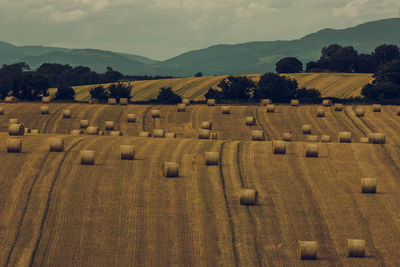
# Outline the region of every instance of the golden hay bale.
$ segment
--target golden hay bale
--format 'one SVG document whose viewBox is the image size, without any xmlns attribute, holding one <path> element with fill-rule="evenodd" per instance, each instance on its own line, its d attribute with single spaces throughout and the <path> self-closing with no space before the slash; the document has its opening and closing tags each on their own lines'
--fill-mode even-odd
<svg viewBox="0 0 400 267">
<path fill-rule="evenodd" d="M 186 104 L 180 103 L 181 104 L 177 104 L 177 111 L 180 112 L 185 112 L 186 110 Z"/>
<path fill-rule="evenodd" d="M 87 102 L 90 104 L 99 104 L 99 101 L 98 100 L 93 98 L 94 99 L 91 99 Z"/>
<path fill-rule="evenodd" d="M 40 134 L 40 130 L 36 129 L 31 129 L 31 134 L 34 135 Z"/>
<path fill-rule="evenodd" d="M 117 103 L 117 102 L 116 98 L 108 98 L 108 104 L 111 105 L 116 105 Z"/>
<path fill-rule="evenodd" d="M 80 129 L 74 129 L 76 130 L 71 130 L 70 133 L 72 135 L 78 135 L 83 134 L 83 131 Z"/>
<path fill-rule="evenodd" d="M 292 140 L 292 134 L 290 133 L 283 133 L 282 136 L 283 141 L 287 142 L 291 142 Z"/>
<path fill-rule="evenodd" d="M 295 107 L 299 106 L 299 100 L 295 99 L 292 99 L 290 103 L 290 105 Z"/>
<path fill-rule="evenodd" d="M 210 106 L 215 106 L 216 102 L 216 100 L 214 99 L 207 99 L 207 105 Z"/>
<path fill-rule="evenodd" d="M 307 144 L 306 147 L 306 157 L 318 157 L 318 144 Z"/>
<path fill-rule="evenodd" d="M 366 242 L 365 240 L 355 239 L 348 239 L 347 242 L 347 251 L 348 257 L 365 257 L 365 252 Z"/>
<path fill-rule="evenodd" d="M 119 131 L 111 131 L 110 134 L 110 136 L 122 136 L 123 134 Z"/>
<path fill-rule="evenodd" d="M 272 141 L 272 146 L 273 154 L 285 154 L 286 152 L 286 145 L 285 141 Z"/>
<path fill-rule="evenodd" d="M 70 109 L 65 109 L 67 110 L 63 110 L 63 118 L 71 118 L 72 112 Z"/>
<path fill-rule="evenodd" d="M 9 118 L 9 122 L 10 126 L 12 124 L 19 124 L 19 120 L 16 118 L 11 118 L 10 120 Z"/>
<path fill-rule="evenodd" d="M 332 100 L 328 99 L 324 99 L 322 102 L 322 105 L 325 107 L 330 107 L 332 104 Z"/>
<path fill-rule="evenodd" d="M 218 140 L 216 139 L 218 139 L 218 135 L 217 132 L 211 132 L 210 135 L 210 139 Z"/>
<path fill-rule="evenodd" d="M 342 111 L 343 109 L 343 104 L 339 103 L 337 104 L 335 104 L 334 107 L 334 111 Z"/>
<path fill-rule="evenodd" d="M 4 107 L 0 107 L 0 115 L 3 115 L 4 113 Z"/>
<path fill-rule="evenodd" d="M 315 260 L 317 259 L 317 255 L 318 247 L 317 241 L 299 241 L 299 255 L 301 260 Z"/>
<path fill-rule="evenodd" d="M 355 110 L 356 116 L 359 117 L 363 117 L 365 114 L 364 108 L 360 106 L 357 106 Z"/>
<path fill-rule="evenodd" d="M 312 126 L 307 124 L 308 125 L 302 125 L 302 130 L 303 134 L 311 134 L 312 128 Z"/>
<path fill-rule="evenodd" d="M 264 131 L 260 130 L 253 130 L 252 133 L 252 140 L 255 141 L 263 141 L 265 140 L 265 136 Z"/>
<path fill-rule="evenodd" d="M 260 101 L 260 105 L 263 106 L 267 106 L 267 105 L 272 103 L 273 102 L 269 99 L 261 99 Z"/>
<path fill-rule="evenodd" d="M 114 121 L 105 121 L 105 130 L 108 131 L 114 130 Z"/>
<path fill-rule="evenodd" d="M 352 141 L 352 133 L 350 132 L 339 132 L 339 137 L 338 139 L 339 143 L 351 143 Z"/>
<path fill-rule="evenodd" d="M 205 152 L 204 155 L 205 165 L 218 165 L 219 163 L 219 153 L 217 152 Z"/>
<path fill-rule="evenodd" d="M 199 129 L 198 134 L 198 138 L 201 139 L 209 139 L 210 137 L 210 135 L 211 131 L 207 129 Z"/>
<path fill-rule="evenodd" d="M 132 145 L 121 145 L 120 148 L 121 156 L 121 160 L 134 160 L 135 152 L 134 146 Z"/>
<path fill-rule="evenodd" d="M 42 103 L 50 103 L 52 101 L 52 97 L 50 96 L 43 96 L 42 99 Z"/>
<path fill-rule="evenodd" d="M 152 134 L 154 138 L 164 138 L 165 136 L 165 130 L 163 129 L 153 129 L 153 130 Z"/>
<path fill-rule="evenodd" d="M 151 133 L 149 132 L 148 132 L 142 131 L 144 132 L 140 132 L 138 136 L 141 137 L 151 137 Z"/>
<path fill-rule="evenodd" d="M 165 133 L 165 138 L 176 138 L 176 133 Z"/>
<path fill-rule="evenodd" d="M 50 152 L 63 152 L 64 150 L 64 139 L 61 137 L 54 137 L 50 139 Z"/>
<path fill-rule="evenodd" d="M 369 139 L 369 142 L 375 144 L 385 144 L 386 138 L 385 139 L 385 134 L 383 133 L 372 133 L 368 135 Z"/>
<path fill-rule="evenodd" d="M 306 139 L 307 142 L 318 142 L 318 136 L 316 135 L 308 135 Z"/>
<path fill-rule="evenodd" d="M 182 104 L 185 104 L 186 106 L 190 105 L 191 100 L 186 98 L 182 99 Z"/>
<path fill-rule="evenodd" d="M 370 141 L 369 142 L 370 138 L 368 137 L 361 137 L 360 139 L 360 143 L 369 143 Z"/>
<path fill-rule="evenodd" d="M 240 195 L 240 204 L 243 205 L 257 205 L 258 199 L 258 193 L 256 190 L 246 189 L 242 189 Z"/>
<path fill-rule="evenodd" d="M 120 102 L 119 100 L 120 105 L 128 105 L 128 101 L 129 103 L 128 98 L 120 98 Z"/>
<path fill-rule="evenodd" d="M 10 124 L 8 130 L 10 136 L 23 136 L 25 132 L 24 127 L 22 124 Z"/>
<path fill-rule="evenodd" d="M 88 135 L 99 135 L 99 128 L 96 126 L 89 126 L 88 128 L 87 126 L 86 133 Z"/>
<path fill-rule="evenodd" d="M 267 113 L 274 113 L 275 111 L 275 105 L 273 104 L 268 104 L 267 107 Z"/>
<path fill-rule="evenodd" d="M 222 114 L 230 114 L 230 106 L 222 106 Z"/>
<path fill-rule="evenodd" d="M 249 116 L 245 118 L 246 125 L 251 126 L 255 124 L 255 118 L 251 116 Z"/>
<path fill-rule="evenodd" d="M 49 114 L 50 113 L 49 110 L 49 106 L 40 106 L 40 110 L 41 114 Z"/>
<path fill-rule="evenodd" d="M 376 193 L 377 185 L 377 179 L 375 178 L 363 178 L 361 179 L 362 189 L 362 193 L 371 193 L 375 194 Z"/>
<path fill-rule="evenodd" d="M 161 166 L 161 175 L 165 177 L 178 177 L 179 175 L 179 164 L 176 162 L 163 162 Z"/>
<path fill-rule="evenodd" d="M 201 124 L 201 129 L 207 129 L 211 130 L 212 128 L 212 122 L 208 121 L 203 121 Z"/>
<path fill-rule="evenodd" d="M 5 103 L 17 103 L 18 101 L 18 99 L 14 96 L 8 96 L 6 97 L 5 98 Z"/>
<path fill-rule="evenodd" d="M 319 117 L 325 117 L 325 110 L 322 108 L 318 108 L 316 111 L 316 116 Z"/>
<path fill-rule="evenodd" d="M 131 113 L 127 114 L 127 121 L 130 122 L 136 122 L 137 115 L 136 114 L 132 114 Z"/>
<path fill-rule="evenodd" d="M 373 104 L 373 112 L 381 112 L 381 105 L 379 104 Z"/>
<path fill-rule="evenodd" d="M 87 128 L 89 125 L 89 121 L 87 120 L 80 120 L 80 128 Z"/>
<path fill-rule="evenodd" d="M 331 142 L 331 136 L 327 135 L 321 135 L 321 142 L 327 142 L 327 143 Z"/>
<path fill-rule="evenodd" d="M 24 133 L 26 134 L 30 134 L 31 133 L 31 129 L 29 128 L 24 128 Z"/>
<path fill-rule="evenodd" d="M 152 110 L 151 111 L 152 118 L 160 118 L 160 110 L 154 110 L 156 109 Z"/>
<path fill-rule="evenodd" d="M 22 140 L 20 139 L 11 138 L 7 139 L 7 152 L 10 153 L 20 153 L 22 149 Z"/>
<path fill-rule="evenodd" d="M 95 159 L 95 151 L 91 150 L 82 150 L 80 151 L 81 157 L 81 165 L 94 165 Z"/>
</svg>

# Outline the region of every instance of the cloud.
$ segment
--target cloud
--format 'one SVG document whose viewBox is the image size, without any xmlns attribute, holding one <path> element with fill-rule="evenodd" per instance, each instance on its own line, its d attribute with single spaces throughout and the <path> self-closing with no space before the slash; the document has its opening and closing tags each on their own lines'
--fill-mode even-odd
<svg viewBox="0 0 400 267">
<path fill-rule="evenodd" d="M 88 14 L 87 12 L 79 9 L 78 9 L 76 10 L 75 10 L 64 12 L 55 11 L 54 13 L 50 14 L 49 18 L 49 21 L 58 23 L 67 22 L 76 21 L 81 19 Z"/>
</svg>

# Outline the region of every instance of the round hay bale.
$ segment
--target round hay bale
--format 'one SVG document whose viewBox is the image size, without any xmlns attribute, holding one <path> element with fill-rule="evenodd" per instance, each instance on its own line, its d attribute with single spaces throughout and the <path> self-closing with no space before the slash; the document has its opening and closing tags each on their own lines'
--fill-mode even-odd
<svg viewBox="0 0 400 267">
<path fill-rule="evenodd" d="M 50 113 L 49 110 L 49 106 L 40 106 L 40 110 L 41 114 L 49 114 Z"/>
<path fill-rule="evenodd" d="M 339 111 L 340 113 L 343 109 L 343 104 L 339 103 L 338 103 L 334 105 L 334 111 Z"/>
<path fill-rule="evenodd" d="M 50 152 L 63 152 L 64 150 L 64 139 L 61 137 L 54 137 L 50 139 Z"/>
<path fill-rule="evenodd" d="M 217 140 L 218 139 L 218 135 L 217 132 L 211 132 L 210 135 L 210 139 Z"/>
<path fill-rule="evenodd" d="M 332 100 L 328 99 L 324 99 L 322 102 L 322 105 L 325 107 L 330 107 L 332 104 Z"/>
<path fill-rule="evenodd" d="M 285 154 L 286 152 L 286 145 L 285 141 L 272 141 L 272 146 L 273 154 Z"/>
<path fill-rule="evenodd" d="M 318 108 L 316 112 L 316 116 L 319 117 L 325 117 L 325 110 L 322 108 Z"/>
<path fill-rule="evenodd" d="M 149 132 L 148 132 L 142 131 L 144 132 L 140 132 L 138 136 L 141 137 L 151 137 L 151 133 Z"/>
<path fill-rule="evenodd" d="M 165 130 L 163 129 L 153 129 L 153 130 L 152 134 L 154 138 L 164 138 L 165 136 Z"/>
<path fill-rule="evenodd" d="M 36 135 L 40 134 L 40 130 L 36 129 L 31 129 L 31 133 L 32 135 Z"/>
<path fill-rule="evenodd" d="M 347 242 L 347 251 L 348 257 L 365 257 L 365 252 L 366 242 L 365 240 L 355 239 L 348 239 Z"/>
<path fill-rule="evenodd" d="M 327 135 L 322 135 L 321 138 L 321 142 L 327 142 L 327 143 L 331 142 L 331 136 Z"/>
<path fill-rule="evenodd" d="M 19 120 L 16 118 L 11 118 L 10 120 L 9 118 L 9 122 L 10 126 L 12 124 L 19 124 Z"/>
<path fill-rule="evenodd" d="M 114 121 L 105 121 L 105 130 L 108 131 L 114 130 Z"/>
<path fill-rule="evenodd" d="M 258 199 L 258 193 L 256 190 L 246 189 L 242 189 L 240 195 L 240 204 L 243 205 L 257 205 Z"/>
<path fill-rule="evenodd" d="M 318 157 L 318 144 L 307 144 L 306 147 L 306 157 Z"/>
<path fill-rule="evenodd" d="M 129 103 L 128 98 L 120 98 L 120 102 L 119 100 L 120 105 L 128 105 L 128 101 Z"/>
<path fill-rule="evenodd" d="M 176 133 L 165 133 L 165 138 L 176 138 Z"/>
<path fill-rule="evenodd" d="M 176 162 L 163 162 L 161 166 L 161 172 L 162 176 L 167 177 L 178 177 L 179 175 L 179 164 Z"/>
<path fill-rule="evenodd" d="M 215 106 L 216 102 L 216 100 L 214 99 L 207 99 L 207 105 L 210 106 Z"/>
<path fill-rule="evenodd" d="M 83 133 L 81 129 L 74 129 L 76 130 L 71 130 L 70 134 L 73 135 L 79 135 Z"/>
<path fill-rule="evenodd" d="M 130 123 L 136 122 L 137 115 L 136 114 L 132 114 L 131 113 L 127 114 L 127 121 Z"/>
<path fill-rule="evenodd" d="M 63 118 L 71 118 L 72 112 L 70 109 L 65 109 L 67 110 L 63 110 Z"/>
<path fill-rule="evenodd" d="M 275 111 L 275 105 L 273 104 L 268 104 L 267 107 L 267 113 L 274 113 Z"/>
<path fill-rule="evenodd" d="M 99 135 L 99 128 L 96 126 L 89 126 L 88 128 L 87 126 L 86 133 L 88 135 Z"/>
<path fill-rule="evenodd" d="M 31 129 L 29 128 L 24 128 L 24 133 L 26 134 L 30 134 L 31 133 Z"/>
<path fill-rule="evenodd" d="M 94 99 L 91 99 L 87 102 L 90 104 L 99 104 L 99 101 L 98 100 L 93 98 Z"/>
<path fill-rule="evenodd" d="M 0 115 L 3 115 L 4 113 L 4 107 L 0 107 Z"/>
<path fill-rule="evenodd" d="M 299 255 L 301 260 L 315 260 L 317 259 L 317 255 L 318 247 L 317 241 L 299 241 Z"/>
<path fill-rule="evenodd" d="M 318 136 L 316 135 L 308 135 L 306 139 L 307 142 L 318 142 Z"/>
<path fill-rule="evenodd" d="M 200 129 L 198 134 L 198 138 L 201 139 L 210 139 L 210 130 L 206 129 Z"/>
<path fill-rule="evenodd" d="M 205 165 L 211 166 L 212 165 L 218 165 L 219 163 L 219 153 L 217 152 L 205 152 L 204 155 Z"/>
<path fill-rule="evenodd" d="M 302 125 L 302 130 L 303 134 L 311 134 L 312 128 L 312 126 L 307 124 L 308 125 Z"/>
<path fill-rule="evenodd" d="M 361 179 L 362 189 L 362 193 L 370 193 L 375 194 L 377 189 L 377 179 L 375 178 L 363 178 Z"/>
<path fill-rule="evenodd" d="M 156 109 L 152 110 L 151 111 L 152 118 L 160 118 L 160 110 L 154 110 Z"/>
<path fill-rule="evenodd" d="M 177 108 L 178 112 L 185 112 L 186 110 L 186 104 L 181 103 L 177 105 Z"/>
<path fill-rule="evenodd" d="M 97 135 L 105 135 L 105 132 L 103 131 L 99 131 L 99 134 Z"/>
<path fill-rule="evenodd" d="M 116 98 L 108 98 L 108 104 L 111 105 L 116 105 L 117 103 L 117 102 Z"/>
<path fill-rule="evenodd" d="M 22 141 L 23 140 L 14 138 L 10 138 L 8 139 L 7 140 L 7 152 L 10 153 L 20 153 L 22 149 Z"/>
<path fill-rule="evenodd" d="M 370 138 L 368 137 L 361 137 L 360 139 L 360 143 L 369 143 L 370 141 L 369 142 Z"/>
<path fill-rule="evenodd" d="M 351 143 L 352 141 L 352 133 L 350 132 L 339 132 L 339 137 L 338 139 L 339 143 Z"/>
<path fill-rule="evenodd" d="M 261 99 L 260 101 L 260 105 L 263 106 L 267 106 L 267 105 L 272 103 L 273 102 L 269 99 Z"/>
<path fill-rule="evenodd" d="M 295 99 L 292 99 L 290 103 L 291 106 L 295 107 L 299 106 L 299 100 Z"/>
<path fill-rule="evenodd" d="M 110 136 L 122 136 L 123 134 L 119 131 L 111 131 L 110 134 Z"/>
<path fill-rule="evenodd" d="M 357 117 L 363 117 L 365 114 L 364 108 L 360 106 L 358 106 L 355 108 L 355 112 Z"/>
<path fill-rule="evenodd" d="M 255 118 L 251 116 L 249 116 L 245 118 L 246 125 L 251 126 L 255 124 Z"/>
<path fill-rule="evenodd" d="M 95 151 L 91 150 L 82 150 L 80 151 L 81 157 L 81 165 L 94 165 L 95 159 Z"/>
<path fill-rule="evenodd" d="M 50 96 L 43 96 L 42 99 L 42 103 L 50 103 L 52 101 L 52 97 Z"/>
<path fill-rule="evenodd" d="M 282 136 L 283 141 L 287 142 L 291 142 L 292 140 L 292 134 L 290 133 L 283 133 Z"/>
<path fill-rule="evenodd" d="M 80 120 L 80 128 L 84 128 L 83 129 L 88 127 L 89 125 L 89 121 L 87 120 Z"/>
<path fill-rule="evenodd" d="M 375 144 L 385 144 L 386 140 L 385 135 L 384 133 L 373 133 L 369 135 L 369 142 Z"/>
<path fill-rule="evenodd" d="M 25 132 L 24 127 L 22 124 L 10 124 L 8 130 L 10 136 L 23 136 Z"/>
<path fill-rule="evenodd" d="M 201 124 L 201 129 L 207 129 L 211 130 L 212 128 L 212 122 L 208 121 L 203 121 Z"/>
<path fill-rule="evenodd" d="M 381 105 L 379 104 L 373 104 L 373 112 L 381 112 Z"/>
<path fill-rule="evenodd" d="M 5 103 L 17 103 L 18 101 L 18 99 L 14 96 L 8 96 L 6 97 L 5 98 Z"/>
<path fill-rule="evenodd" d="M 191 103 L 190 99 L 186 98 L 182 99 L 182 104 L 185 104 L 186 106 L 190 105 L 190 101 Z"/>
<path fill-rule="evenodd" d="M 265 140 L 265 136 L 264 131 L 260 130 L 253 130 L 252 133 L 252 140 L 255 141 L 263 141 Z"/>
<path fill-rule="evenodd" d="M 230 106 L 222 106 L 222 114 L 230 114 Z"/>
<path fill-rule="evenodd" d="M 121 145 L 120 148 L 121 156 L 121 160 L 134 160 L 135 152 L 134 146 L 132 145 Z"/>
</svg>

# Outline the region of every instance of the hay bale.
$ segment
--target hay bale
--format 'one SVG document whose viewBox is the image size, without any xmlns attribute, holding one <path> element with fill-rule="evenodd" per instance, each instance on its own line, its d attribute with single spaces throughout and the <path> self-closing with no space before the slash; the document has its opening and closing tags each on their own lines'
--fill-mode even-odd
<svg viewBox="0 0 400 267">
<path fill-rule="evenodd" d="M 373 112 L 381 112 L 381 105 L 379 104 L 373 104 Z"/>
<path fill-rule="evenodd" d="M 361 137 L 360 139 L 360 143 L 370 143 L 370 138 L 368 137 Z"/>
<path fill-rule="evenodd" d="M 272 103 L 273 102 L 269 99 L 261 99 L 260 101 L 260 105 L 263 106 L 267 106 L 267 105 Z"/>
<path fill-rule="evenodd" d="M 338 139 L 339 143 L 351 143 L 352 141 L 352 133 L 350 132 L 339 132 L 339 136 Z"/>
<path fill-rule="evenodd" d="M 255 141 L 263 141 L 265 140 L 265 136 L 264 131 L 260 130 L 253 130 L 252 133 L 252 140 Z"/>
<path fill-rule="evenodd" d="M 347 251 L 348 257 L 365 257 L 366 240 L 354 239 L 348 239 L 347 242 Z"/>
<path fill-rule="evenodd" d="M 87 126 L 86 133 L 88 135 L 99 135 L 99 128 L 96 126 L 89 126 L 88 128 Z"/>
<path fill-rule="evenodd" d="M 142 131 L 144 132 L 140 132 L 138 136 L 141 137 L 151 137 L 151 133 L 149 132 L 148 132 Z"/>
<path fill-rule="evenodd" d="M 115 98 L 108 98 L 108 104 L 111 105 L 116 105 L 117 103 L 117 99 Z"/>
<path fill-rule="evenodd" d="M 99 131 L 99 134 L 97 135 L 105 135 L 105 132 L 103 131 Z"/>
<path fill-rule="evenodd" d="M 358 106 L 355 108 L 355 112 L 357 117 L 363 117 L 365 114 L 364 108 L 360 106 Z"/>
<path fill-rule="evenodd" d="M 286 145 L 285 141 L 272 141 L 272 148 L 273 154 L 285 154 L 286 152 Z"/>
<path fill-rule="evenodd" d="M 161 172 L 162 176 L 167 177 L 178 177 L 179 175 L 179 164 L 176 162 L 163 162 L 161 166 Z"/>
<path fill-rule="evenodd" d="M 23 136 L 25 132 L 24 127 L 22 124 L 10 124 L 8 130 L 10 136 Z"/>
<path fill-rule="evenodd" d="M 273 104 L 268 104 L 267 107 L 267 113 L 274 113 L 275 111 L 275 105 Z"/>
<path fill-rule="evenodd" d="M 327 135 L 322 135 L 321 138 L 321 142 L 327 142 L 327 143 L 331 142 L 331 136 Z"/>
<path fill-rule="evenodd" d="M 334 107 L 334 111 L 339 111 L 340 113 L 343 109 L 343 104 L 339 103 L 337 104 L 335 104 Z"/>
<path fill-rule="evenodd" d="M 306 139 L 307 142 L 318 142 L 318 136 L 316 135 L 308 135 Z"/>
<path fill-rule="evenodd" d="M 94 165 L 95 159 L 95 151 L 91 150 L 82 150 L 80 151 L 81 157 L 81 165 Z"/>
<path fill-rule="evenodd" d="M 210 130 L 206 129 L 200 129 L 198 133 L 198 138 L 201 139 L 209 139 L 210 137 Z"/>
<path fill-rule="evenodd" d="M 251 126 L 255 124 L 255 118 L 251 116 L 249 116 L 245 118 L 245 121 L 247 126 Z"/>
<path fill-rule="evenodd" d="M 317 255 L 318 247 L 317 241 L 299 241 L 299 255 L 301 260 L 315 260 L 317 259 Z"/>
<path fill-rule="evenodd" d="M 180 112 L 185 112 L 186 110 L 186 104 L 181 103 L 177 105 L 177 111 Z"/>
<path fill-rule="evenodd" d="M 217 132 L 211 132 L 210 135 L 210 139 L 217 140 L 218 139 L 218 135 Z"/>
<path fill-rule="evenodd" d="M 185 104 L 186 106 L 190 105 L 190 101 L 191 103 L 190 99 L 185 98 L 183 99 L 182 100 L 182 104 Z"/>
<path fill-rule="evenodd" d="M 176 138 L 176 133 L 165 133 L 165 138 Z"/>
<path fill-rule="evenodd" d="M 70 109 L 65 109 L 67 110 L 63 110 L 63 118 L 71 118 L 72 112 Z"/>
<path fill-rule="evenodd" d="M 18 101 L 18 99 L 14 96 L 8 96 L 6 97 L 5 98 L 5 103 L 17 103 Z"/>
<path fill-rule="evenodd" d="M 377 185 L 377 179 L 375 178 L 363 178 L 361 179 L 362 189 L 362 193 L 370 193 L 374 194 L 376 193 Z"/>
<path fill-rule="evenodd" d="M 398 110 L 397 115 L 398 116 L 400 116 L 400 110 Z"/>
<path fill-rule="evenodd" d="M 63 152 L 64 150 L 64 139 L 61 137 L 54 137 L 50 139 L 50 152 Z"/>
<path fill-rule="evenodd" d="M 212 165 L 218 165 L 219 163 L 219 153 L 217 152 L 205 152 L 204 155 L 205 165 L 211 166 Z"/>
<path fill-rule="evenodd" d="M 292 99 L 290 103 L 291 106 L 295 107 L 299 106 L 299 100 L 295 99 Z"/>
<path fill-rule="evenodd" d="M 215 106 L 216 102 L 216 100 L 214 99 L 207 99 L 207 105 L 210 106 Z"/>
<path fill-rule="evenodd" d="M 385 144 L 386 140 L 385 135 L 384 133 L 373 133 L 368 135 L 369 139 L 369 142 L 375 144 Z"/>
<path fill-rule="evenodd" d="M 114 121 L 105 121 L 105 130 L 108 131 L 114 130 Z"/>
<path fill-rule="evenodd" d="M 152 134 L 154 138 L 164 138 L 165 136 L 165 130 L 163 129 L 153 129 L 153 130 Z"/>
<path fill-rule="evenodd" d="M 152 118 L 160 118 L 160 110 L 154 110 L 156 109 L 152 110 L 151 111 Z"/>
<path fill-rule="evenodd" d="M 94 99 L 91 99 L 87 102 L 90 104 L 99 104 L 99 101 L 98 100 L 93 98 Z"/>
<path fill-rule="evenodd" d="M 52 99 L 52 97 L 50 96 L 43 96 L 42 99 L 42 103 L 51 103 Z"/>
<path fill-rule="evenodd" d="M 291 142 L 292 140 L 292 134 L 290 133 L 283 133 L 282 136 L 283 141 L 287 142 Z"/>
<path fill-rule="evenodd" d="M 32 135 L 36 135 L 40 134 L 40 130 L 36 129 L 32 129 L 31 132 Z"/>
<path fill-rule="evenodd" d="M 10 126 L 12 124 L 19 124 L 19 120 L 16 118 L 11 118 L 10 120 L 9 118 L 9 122 Z"/>
<path fill-rule="evenodd" d="M 31 129 L 29 128 L 24 128 L 24 133 L 26 134 L 30 134 L 31 133 Z"/>
<path fill-rule="evenodd" d="M 70 133 L 72 135 L 78 135 L 83 134 L 83 131 L 80 129 L 74 129 L 76 130 L 71 130 Z"/>
<path fill-rule="evenodd" d="M 318 144 L 307 144 L 306 147 L 306 157 L 318 157 Z"/>
<path fill-rule="evenodd" d="M 322 102 L 322 105 L 325 107 L 330 107 L 332 104 L 332 100 L 328 99 L 324 99 Z"/>
<path fill-rule="evenodd" d="M 258 199 L 258 193 L 256 190 L 246 189 L 242 189 L 240 195 L 240 204 L 243 205 L 257 205 Z"/>
<path fill-rule="evenodd" d="M 40 106 L 40 110 L 41 114 L 49 114 L 50 113 L 49 110 L 49 106 Z"/>
<path fill-rule="evenodd" d="M 83 129 L 88 127 L 89 125 L 89 121 L 87 120 L 80 120 L 80 128 L 84 128 Z"/>
<path fill-rule="evenodd" d="M 23 140 L 14 138 L 10 138 L 8 139 L 7 140 L 7 152 L 10 153 L 20 153 L 22 149 L 22 141 Z"/>
<path fill-rule="evenodd" d="M 131 123 L 136 122 L 137 115 L 136 114 L 132 114 L 130 113 L 128 114 L 127 115 L 127 119 L 128 123 Z"/>
<path fill-rule="evenodd" d="M 302 130 L 303 134 L 311 134 L 312 128 L 312 126 L 307 124 L 308 125 L 302 125 Z"/>
<path fill-rule="evenodd" d="M 222 106 L 222 114 L 230 114 L 230 106 Z"/>
<path fill-rule="evenodd" d="M 120 105 L 128 105 L 128 101 L 129 103 L 128 98 L 120 98 L 120 102 L 119 100 Z"/>
<path fill-rule="evenodd" d="M 121 160 L 134 160 L 135 152 L 134 146 L 132 145 L 121 145 L 120 148 L 121 156 Z"/>
<path fill-rule="evenodd" d="M 201 129 L 207 129 L 211 130 L 212 128 L 212 122 L 208 121 L 203 121 L 201 124 Z"/>
<path fill-rule="evenodd" d="M 122 136 L 123 135 L 122 132 L 118 131 L 111 131 L 110 134 L 110 136 Z"/>
<path fill-rule="evenodd" d="M 316 116 L 319 117 L 325 117 L 325 110 L 322 108 L 318 108 L 316 112 Z"/>
<path fill-rule="evenodd" d="M 0 107 L 0 115 L 3 115 L 4 113 L 4 107 Z"/>
</svg>

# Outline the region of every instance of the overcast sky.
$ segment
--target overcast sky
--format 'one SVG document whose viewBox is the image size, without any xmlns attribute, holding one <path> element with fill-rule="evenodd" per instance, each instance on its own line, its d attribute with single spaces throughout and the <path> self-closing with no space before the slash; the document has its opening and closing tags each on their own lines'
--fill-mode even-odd
<svg viewBox="0 0 400 267">
<path fill-rule="evenodd" d="M 216 44 L 230 44 L 253 41 L 297 39 L 309 33 L 325 28 L 333 28 L 338 29 L 354 26 L 368 21 L 399 16 L 400 2 L 397 0 L 232 0 L 0 0 L 0 40 L 19 45 L 43 45 L 73 48 L 95 48 L 142 55 L 155 59 L 166 59 L 191 50 L 203 48 Z"/>
</svg>

